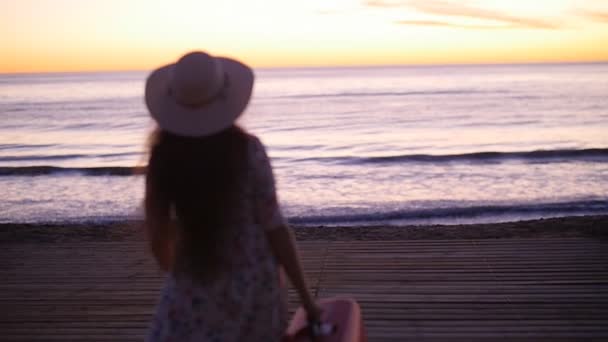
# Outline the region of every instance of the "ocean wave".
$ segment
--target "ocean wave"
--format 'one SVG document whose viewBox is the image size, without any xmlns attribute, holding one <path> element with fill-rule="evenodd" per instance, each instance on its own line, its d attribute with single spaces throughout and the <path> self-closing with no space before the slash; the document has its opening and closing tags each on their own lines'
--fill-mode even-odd
<svg viewBox="0 0 608 342">
<path fill-rule="evenodd" d="M 32 149 L 37 148 L 35 149 L 44 148 L 54 147 L 57 145 L 55 144 L 0 144 L 0 150 L 9 150 L 28 149 Z"/>
<path fill-rule="evenodd" d="M 287 158 L 283 157 L 278 159 L 285 159 L 287 163 L 292 162 L 309 162 L 351 164 L 359 165 L 372 164 L 430 163 L 440 164 L 445 163 L 496 163 L 511 160 L 515 160 L 532 164 L 536 163 L 567 162 L 608 162 L 608 149 L 584 149 L 580 150 L 542 150 L 526 152 L 479 152 L 462 154 L 442 155 L 433 155 L 419 154 L 371 157 L 335 157 Z M 77 173 L 87 176 L 126 176 L 145 173 L 145 167 L 118 166 L 108 167 L 60 167 L 48 165 L 36 165 L 32 166 L 0 166 L 0 176 L 30 176 L 53 175 L 64 173 Z M 78 154 L 47 156 L 14 156 L 0 157 L 0 161 L 13 161 L 58 160 L 78 158 L 103 158 L 131 156 L 136 154 L 130 152 L 122 153 L 90 155 L 82 155 Z"/>
<path fill-rule="evenodd" d="M 30 161 L 41 161 L 63 160 L 70 159 L 93 158 L 108 158 L 123 157 L 136 156 L 140 153 L 130 152 L 122 152 L 120 153 L 92 154 L 68 154 L 46 155 L 16 155 L 0 156 L 0 162 Z"/>
<path fill-rule="evenodd" d="M 608 149 L 604 148 L 594 148 L 592 149 L 573 149 L 543 150 L 512 152 L 478 152 L 458 154 L 437 155 L 423 154 L 413 154 L 371 157 L 359 157 L 349 156 L 310 158 L 306 158 L 296 159 L 296 161 L 313 161 L 348 164 L 380 164 L 403 163 L 436 163 L 459 162 L 479 163 L 490 162 L 497 162 L 511 160 L 517 160 L 530 163 L 541 162 L 545 163 L 549 162 L 576 161 L 608 162 Z"/>
<path fill-rule="evenodd" d="M 71 174 L 77 174 L 87 176 L 130 176 L 144 174 L 145 172 L 145 167 L 89 167 L 75 168 L 46 166 L 19 166 L 17 167 L 0 167 L 0 176 L 41 176 L 48 175 Z"/>
<path fill-rule="evenodd" d="M 315 98 L 356 97 L 373 97 L 404 96 L 423 96 L 446 95 L 466 95 L 478 93 L 489 93 L 485 91 L 474 90 L 460 89 L 458 90 L 446 90 L 424 91 L 391 92 L 348 92 L 338 93 L 316 94 L 297 94 L 271 97 L 276 99 L 280 98 L 299 99 Z"/>
<path fill-rule="evenodd" d="M 63 160 L 68 159 L 87 158 L 89 155 L 81 154 L 63 154 L 59 155 L 28 155 L 6 156 L 0 156 L 0 162 L 28 161 L 45 160 Z"/>
<path fill-rule="evenodd" d="M 416 209 L 409 209 L 360 213 L 317 215 L 289 217 L 289 223 L 306 225 L 317 224 L 339 224 L 386 223 L 392 221 L 436 220 L 445 219 L 469 219 L 490 216 L 494 217 L 503 215 L 512 217 L 525 216 L 536 216 L 540 217 L 544 214 L 548 215 L 556 213 L 570 215 L 608 213 L 608 200 L 585 200 L 581 201 L 546 203 L 499 205 L 460 207 L 451 207 Z"/>
</svg>

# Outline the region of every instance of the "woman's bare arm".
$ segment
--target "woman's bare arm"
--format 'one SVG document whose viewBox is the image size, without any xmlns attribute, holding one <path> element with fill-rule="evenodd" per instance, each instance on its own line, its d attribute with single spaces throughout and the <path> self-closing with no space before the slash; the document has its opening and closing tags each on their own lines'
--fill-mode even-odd
<svg viewBox="0 0 608 342">
<path fill-rule="evenodd" d="M 266 233 L 271 247 L 280 264 L 283 266 L 288 276 L 299 295 L 303 305 L 309 316 L 319 319 L 320 311 L 313 298 L 306 283 L 292 230 L 286 225 L 281 226 L 267 231 Z"/>
</svg>

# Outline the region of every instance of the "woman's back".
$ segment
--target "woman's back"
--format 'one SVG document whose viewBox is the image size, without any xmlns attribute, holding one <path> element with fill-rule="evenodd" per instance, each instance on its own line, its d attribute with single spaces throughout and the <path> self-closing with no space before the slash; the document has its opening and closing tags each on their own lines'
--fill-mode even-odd
<svg viewBox="0 0 608 342">
<path fill-rule="evenodd" d="M 161 191 L 178 192 L 190 201 L 182 207 L 176 205 L 177 227 L 174 266 L 163 291 L 151 334 L 151 340 L 162 340 L 169 336 L 182 340 L 195 340 L 218 336 L 223 341 L 272 341 L 282 334 L 286 326 L 285 295 L 279 284 L 278 266 L 265 234 L 265 230 L 284 223 L 277 203 L 272 172 L 263 146 L 256 137 L 238 131 L 243 135 L 233 134 L 234 139 L 244 138 L 244 151 L 240 165 L 237 161 L 225 163 L 239 169 L 224 171 L 235 179 L 223 178 L 232 182 L 224 193 L 217 191 L 217 199 L 211 196 L 198 202 L 193 192 L 206 190 L 192 186 L 178 191 L 166 189 Z M 162 171 L 151 169 L 152 179 L 164 179 L 167 183 L 163 187 L 183 182 L 188 177 L 170 172 L 160 175 L 153 173 Z M 151 157 L 151 166 L 156 167 L 155 152 L 154 148 Z M 219 168 L 206 174 L 218 172 Z M 205 260 L 206 255 L 214 260 Z M 218 212 L 204 212 L 211 209 Z"/>
</svg>

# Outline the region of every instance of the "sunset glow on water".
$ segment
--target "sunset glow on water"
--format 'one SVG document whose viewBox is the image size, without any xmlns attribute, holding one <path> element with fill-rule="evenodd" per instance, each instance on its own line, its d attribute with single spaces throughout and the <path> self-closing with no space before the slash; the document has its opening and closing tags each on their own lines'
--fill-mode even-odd
<svg viewBox="0 0 608 342">
<path fill-rule="evenodd" d="M 296 224 L 361 224 L 417 222 L 476 222 L 608 212 L 608 119 L 606 90 L 608 86 L 608 64 L 564 64 L 560 65 L 528 65 L 428 67 L 343 68 L 256 70 L 257 81 L 252 102 L 239 124 L 259 136 L 267 146 L 275 171 L 279 193 L 286 215 Z M 143 193 L 143 176 L 128 176 L 132 167 L 145 164 L 145 138 L 152 126 L 142 100 L 145 72 L 123 73 L 49 74 L 0 77 L 2 124 L 0 128 L 0 187 L 5 195 L 0 204 L 0 217 L 3 222 L 28 221 L 118 220 L 137 217 Z"/>
</svg>

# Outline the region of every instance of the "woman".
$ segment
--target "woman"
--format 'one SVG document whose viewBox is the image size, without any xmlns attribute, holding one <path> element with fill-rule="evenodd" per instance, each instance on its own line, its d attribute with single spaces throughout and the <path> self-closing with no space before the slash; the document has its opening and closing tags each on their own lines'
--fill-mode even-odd
<svg viewBox="0 0 608 342">
<path fill-rule="evenodd" d="M 148 341 L 278 341 L 286 330 L 286 315 L 285 292 L 279 282 L 279 264 L 283 267 L 300 295 L 304 307 L 313 318 L 318 318 L 319 310 L 306 286 L 291 230 L 287 226 L 278 206 L 271 167 L 263 145 L 255 136 L 248 134 L 234 124 L 249 103 L 254 77 L 251 69 L 236 60 L 211 56 L 202 52 L 193 52 L 182 57 L 178 62 L 155 70 L 147 79 L 145 99 L 149 112 L 160 128 L 153 135 L 146 179 L 145 208 L 145 224 L 152 252 L 158 264 L 168 275 L 148 337 Z"/>
</svg>

